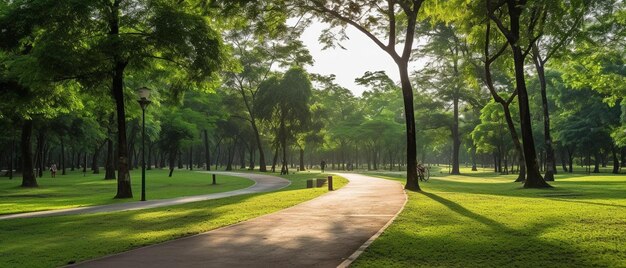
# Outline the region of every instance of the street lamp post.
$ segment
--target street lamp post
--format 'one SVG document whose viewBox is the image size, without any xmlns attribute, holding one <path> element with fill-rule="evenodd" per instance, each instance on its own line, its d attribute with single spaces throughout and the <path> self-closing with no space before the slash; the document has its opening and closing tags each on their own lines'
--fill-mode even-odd
<svg viewBox="0 0 626 268">
<path fill-rule="evenodd" d="M 142 111 L 142 172 L 141 201 L 146 201 L 145 190 L 145 172 L 146 168 L 145 153 L 145 108 L 152 102 L 148 99 L 150 95 L 150 89 L 146 88 L 147 87 L 143 87 L 138 90 L 139 99 L 138 102 L 140 104 Z"/>
</svg>

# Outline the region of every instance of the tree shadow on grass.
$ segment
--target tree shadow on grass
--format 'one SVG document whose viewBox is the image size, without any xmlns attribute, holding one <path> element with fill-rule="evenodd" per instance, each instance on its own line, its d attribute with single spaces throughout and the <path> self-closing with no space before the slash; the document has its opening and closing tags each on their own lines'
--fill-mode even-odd
<svg viewBox="0 0 626 268">
<path fill-rule="evenodd" d="M 423 188 L 444 192 L 450 192 L 504 196 L 518 197 L 541 198 L 551 199 L 551 197 L 557 197 L 561 199 L 626 199 L 626 179 L 622 181 L 560 181 L 552 183 L 555 187 L 542 189 L 524 189 L 521 184 L 504 182 L 478 182 L 448 179 L 444 180 L 432 179 L 429 182 L 424 184 Z"/>
<path fill-rule="evenodd" d="M 498 222 L 481 215 L 473 212 L 458 204 L 454 202 L 432 193 L 424 192 L 419 192 L 429 198 L 445 206 L 451 210 L 463 216 L 479 222 L 496 230 L 508 233 L 518 235 L 522 235 L 519 231 L 510 228 Z"/>
<path fill-rule="evenodd" d="M 455 202 L 433 193 L 421 192 L 420 194 L 442 205 L 461 218 L 454 217 L 444 210 L 436 210 L 432 219 L 423 219 L 429 226 L 422 226 L 417 223 L 405 221 L 397 228 L 391 231 L 387 231 L 374 245 L 371 254 L 365 254 L 365 260 L 356 264 L 364 263 L 370 266 L 390 265 L 399 267 L 432 266 L 444 267 L 448 266 L 459 267 L 517 267 L 606 266 L 606 263 L 597 263 L 594 259 L 587 256 L 573 245 L 556 240 L 541 239 L 541 235 L 549 229 L 559 227 L 559 219 L 546 219 L 520 229 L 516 229 L 474 212 Z M 462 218 L 470 219 L 466 223 Z M 403 222 L 403 215 L 399 219 Z"/>
<path fill-rule="evenodd" d="M 612 204 L 603 203 L 586 201 L 580 200 L 563 199 L 559 198 L 552 198 L 551 200 L 563 202 L 579 203 L 592 205 L 605 206 L 619 208 L 626 208 L 626 205 Z"/>
</svg>

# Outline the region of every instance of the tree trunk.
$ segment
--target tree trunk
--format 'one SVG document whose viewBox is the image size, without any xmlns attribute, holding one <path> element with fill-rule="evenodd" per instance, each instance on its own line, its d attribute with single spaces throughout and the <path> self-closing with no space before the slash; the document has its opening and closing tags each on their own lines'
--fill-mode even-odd
<svg viewBox="0 0 626 268">
<path fill-rule="evenodd" d="M 245 169 L 246 167 L 245 158 L 246 148 L 245 144 L 243 144 L 240 146 L 239 155 L 240 165 L 240 169 Z"/>
<path fill-rule="evenodd" d="M 178 155 L 177 168 L 181 169 L 183 168 L 182 157 L 182 149 L 178 149 L 177 152 Z"/>
<path fill-rule="evenodd" d="M 72 148 L 70 152 L 70 157 L 69 162 L 70 160 L 70 171 L 74 171 L 75 169 L 75 164 L 74 166 L 75 160 L 75 149 Z"/>
<path fill-rule="evenodd" d="M 539 51 L 535 43 L 532 48 L 533 51 L 533 60 L 538 74 L 538 78 L 540 83 L 540 87 L 542 102 L 542 106 L 544 126 L 544 139 L 546 150 L 546 172 L 544 178 L 547 181 L 554 181 L 554 174 L 556 173 L 555 164 L 555 157 L 554 150 L 552 144 L 552 140 L 550 132 L 550 121 L 548 104 L 546 90 L 547 90 L 546 85 L 545 72 L 544 65 L 543 61 L 539 57 Z"/>
<path fill-rule="evenodd" d="M 518 153 L 518 157 L 520 168 L 520 172 L 515 182 L 521 182 L 525 181 L 526 177 L 526 170 L 524 158 L 524 152 L 521 144 L 518 137 L 517 132 L 515 129 L 508 105 L 509 104 L 502 106 L 504 107 L 505 117 L 509 131 L 512 137 L 515 148 Z"/>
<path fill-rule="evenodd" d="M 254 146 L 250 146 L 249 151 L 249 170 L 254 170 L 255 166 L 255 161 L 254 163 L 255 157 L 255 150 Z"/>
<path fill-rule="evenodd" d="M 304 149 L 302 148 L 300 148 L 300 155 L 299 159 L 300 165 L 300 171 L 305 171 L 304 158 Z"/>
<path fill-rule="evenodd" d="M 178 150 L 176 149 L 172 150 L 169 151 L 168 156 L 169 172 L 168 177 L 172 177 L 173 172 L 174 172 L 176 161 L 176 157 L 178 153 Z"/>
<path fill-rule="evenodd" d="M 259 154 L 259 171 L 261 172 L 265 172 L 268 170 L 267 169 L 265 161 L 265 155 L 262 147 L 262 143 L 258 129 L 255 121 L 253 116 L 251 122 L 252 126 L 255 136 L 256 143 Z"/>
<path fill-rule="evenodd" d="M 621 167 L 626 167 L 626 147 L 622 147 L 621 150 L 620 157 L 621 159 L 620 164 L 621 162 Z"/>
<path fill-rule="evenodd" d="M 259 132 L 256 122 L 256 119 L 253 107 L 254 104 L 251 104 L 245 92 L 245 88 L 240 88 L 239 90 L 250 116 L 250 122 L 254 133 L 256 145 L 259 152 L 259 172 L 266 172 L 267 170 L 264 152 L 262 147 L 262 143 Z M 254 102 L 254 94 L 252 94 L 252 102 Z"/>
<path fill-rule="evenodd" d="M 558 151 L 560 151 L 560 155 L 562 168 L 564 172 L 568 172 L 568 170 L 566 160 L 565 152 L 562 148 Z"/>
<path fill-rule="evenodd" d="M 8 176 L 11 181 L 13 178 L 14 165 L 15 157 L 15 129 L 13 128 L 12 127 L 11 144 L 8 171 Z"/>
<path fill-rule="evenodd" d="M 151 141 L 148 141 L 148 154 L 146 162 L 146 170 L 151 170 L 152 168 L 152 153 L 154 145 Z"/>
<path fill-rule="evenodd" d="M 508 164 L 508 155 L 506 152 L 504 155 L 504 159 L 503 163 L 504 167 L 503 173 L 506 175 L 510 174 L 509 173 Z"/>
<path fill-rule="evenodd" d="M 111 138 L 107 138 L 107 156 L 105 168 L 105 180 L 111 180 L 116 179 L 115 173 L 114 158 L 113 140 Z"/>
<path fill-rule="evenodd" d="M 225 170 L 227 171 L 231 171 L 232 169 L 232 159 L 234 156 L 234 145 L 230 145 L 232 146 L 229 146 L 227 154 L 227 162 Z"/>
<path fill-rule="evenodd" d="M 62 138 L 60 139 L 61 147 L 61 156 L 60 163 L 62 175 L 66 175 L 65 158 L 65 152 L 64 139 Z"/>
<path fill-rule="evenodd" d="M 405 114 L 407 154 L 407 179 L 405 189 L 416 191 L 421 191 L 417 175 L 417 160 L 415 123 L 413 97 L 413 90 L 408 73 L 408 60 L 397 59 L 396 62 L 399 68 Z"/>
<path fill-rule="evenodd" d="M 138 169 L 139 168 L 140 160 L 140 151 L 138 149 L 134 149 L 132 150 L 133 154 L 133 161 L 132 161 L 134 169 Z"/>
<path fill-rule="evenodd" d="M 596 152 L 594 159 L 594 168 L 593 173 L 600 173 L 600 169 L 599 171 L 600 165 L 600 160 L 601 162 L 600 156 L 600 152 Z"/>
<path fill-rule="evenodd" d="M 228 147 L 227 158 L 226 171 L 231 171 L 232 169 L 233 160 L 235 153 L 236 145 L 236 141 L 235 141 Z"/>
<path fill-rule="evenodd" d="M 128 143 L 129 144 L 128 149 L 129 155 L 128 160 L 129 166 L 129 170 L 133 170 L 133 169 L 137 168 L 137 161 L 135 143 L 136 138 L 139 125 L 136 119 L 130 122 L 131 127 Z"/>
<path fill-rule="evenodd" d="M 524 151 L 520 142 L 517 131 L 514 124 L 509 107 L 510 103 L 498 97 L 495 91 L 493 84 L 490 67 L 490 62 L 485 62 L 485 77 L 486 83 L 490 90 L 494 98 L 502 107 L 504 112 L 505 118 L 515 149 L 518 153 L 518 159 L 520 167 L 520 172 L 515 182 L 521 182 L 525 181 L 526 177 L 526 173 Z"/>
<path fill-rule="evenodd" d="M 33 120 L 25 120 L 22 127 L 21 142 L 21 148 L 22 170 L 22 187 L 39 187 L 34 173 L 31 139 L 33 126 Z"/>
<path fill-rule="evenodd" d="M 573 152 L 570 152 L 572 151 L 568 149 L 569 169 L 569 173 L 573 173 Z"/>
<path fill-rule="evenodd" d="M 271 170 L 271 172 L 275 172 L 275 168 L 277 163 L 278 157 L 278 151 L 280 146 L 277 144 L 276 143 L 275 151 L 273 156 L 273 160 Z"/>
<path fill-rule="evenodd" d="M 87 152 L 84 153 L 83 162 L 83 173 L 86 173 L 87 167 Z"/>
<path fill-rule="evenodd" d="M 44 160 L 45 152 L 44 148 L 45 144 L 45 134 L 43 129 L 40 129 L 37 136 L 37 158 L 36 156 L 37 162 L 37 172 L 39 177 L 43 177 L 43 172 L 45 164 L 45 158 Z"/>
<path fill-rule="evenodd" d="M 219 143 L 218 143 L 217 147 L 216 145 L 217 154 L 215 162 L 215 170 L 218 170 L 218 163 L 220 159 L 221 151 L 221 147 Z"/>
<path fill-rule="evenodd" d="M 523 7 L 513 0 L 508 0 L 508 5 L 510 21 L 510 36 L 509 43 L 513 52 L 516 86 L 517 91 L 521 130 L 521 134 L 523 142 L 524 157 L 526 165 L 526 180 L 524 186 L 526 188 L 542 188 L 551 187 L 540 174 L 532 131 L 532 126 L 527 88 L 526 88 L 524 68 L 525 57 L 519 43 L 520 37 L 520 17 Z"/>
<path fill-rule="evenodd" d="M 613 163 L 613 168 L 612 173 L 617 174 L 619 174 L 620 163 L 618 158 L 617 155 L 617 147 L 616 149 L 613 145 L 612 151 Z"/>
<path fill-rule="evenodd" d="M 471 151 L 472 162 L 472 166 L 471 171 L 477 171 L 476 156 L 476 145 L 473 145 Z"/>
<path fill-rule="evenodd" d="M 189 153 L 189 170 L 193 170 L 193 146 L 190 146 Z"/>
<path fill-rule="evenodd" d="M 205 165 L 206 165 L 205 169 L 209 171 L 211 170 L 210 156 L 210 152 L 208 140 L 208 132 L 206 129 L 202 132 L 204 132 L 204 137 L 205 155 Z"/>
<path fill-rule="evenodd" d="M 132 198 L 131 178 L 129 171 L 129 166 L 128 151 L 126 134 L 126 124 L 124 94 L 124 72 L 127 64 L 119 54 L 119 50 L 116 50 L 114 45 L 113 53 L 114 63 L 112 82 L 112 94 L 115 100 L 116 108 L 118 133 L 118 142 L 117 146 L 118 160 L 117 192 L 114 198 Z M 111 17 L 109 21 L 110 31 L 110 36 L 117 40 L 119 33 L 120 0 L 116 0 L 112 3 L 111 10 Z"/>
<path fill-rule="evenodd" d="M 366 155 L 367 165 L 367 169 L 368 171 L 372 170 L 372 155 L 369 151 L 371 150 L 368 148 L 366 148 Z"/>
<path fill-rule="evenodd" d="M 129 170 L 129 164 L 128 151 L 126 137 L 126 126 L 123 89 L 123 74 L 126 64 L 122 62 L 117 62 L 115 68 L 112 91 L 115 98 L 117 119 L 118 135 L 117 152 L 118 156 L 117 175 L 117 193 L 115 198 L 132 198 L 133 194 L 132 195 L 131 180 Z"/>
<path fill-rule="evenodd" d="M 451 174 L 456 175 L 460 175 L 459 152 L 461 143 L 460 139 L 459 128 L 459 97 L 458 88 L 456 88 L 453 98 L 453 114 L 454 116 L 452 130 L 453 147 L 452 162 L 452 167 Z M 456 69 L 456 63 L 455 65 L 455 71 Z"/>
<path fill-rule="evenodd" d="M 378 164 L 377 153 L 373 147 L 371 154 L 372 152 L 373 166 L 373 170 L 378 170 Z"/>
<path fill-rule="evenodd" d="M 286 145 L 287 141 L 287 136 L 285 122 L 285 115 L 283 114 L 281 119 L 280 128 L 280 138 L 282 150 L 282 162 L 281 173 L 279 174 L 283 175 L 288 174 L 287 155 L 287 150 Z"/>
<path fill-rule="evenodd" d="M 94 149 L 94 151 L 92 161 L 92 170 L 93 174 L 99 174 L 99 166 L 98 162 L 100 151 L 102 147 L 102 145 L 100 146 L 96 145 L 96 146 Z"/>
<path fill-rule="evenodd" d="M 81 166 L 81 152 L 79 151 L 77 152 L 76 153 L 76 157 L 75 161 L 76 169 L 79 170 Z"/>
</svg>

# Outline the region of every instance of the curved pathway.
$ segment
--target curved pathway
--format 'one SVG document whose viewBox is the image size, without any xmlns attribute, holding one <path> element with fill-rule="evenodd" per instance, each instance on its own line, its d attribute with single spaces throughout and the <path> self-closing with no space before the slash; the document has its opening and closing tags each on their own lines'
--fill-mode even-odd
<svg viewBox="0 0 626 268">
<path fill-rule="evenodd" d="M 403 207 L 406 201 L 406 196 L 400 183 L 356 174 L 338 174 L 350 180 L 349 184 L 340 189 L 296 206 L 240 223 L 193 236 L 141 248 L 75 265 L 85 267 L 312 267 L 334 267 L 347 265 L 390 223 Z"/>
<path fill-rule="evenodd" d="M 28 218 L 41 217 L 96 213 L 146 209 L 189 203 L 246 194 L 254 193 L 267 192 L 281 189 L 289 185 L 290 181 L 279 177 L 259 174 L 249 173 L 219 172 L 213 172 L 207 171 L 202 173 L 220 174 L 248 178 L 256 182 L 254 185 L 247 188 L 232 191 L 192 196 L 144 201 L 131 202 L 106 205 L 83 207 L 64 209 L 12 214 L 0 216 L 0 220 L 23 218 Z"/>
</svg>

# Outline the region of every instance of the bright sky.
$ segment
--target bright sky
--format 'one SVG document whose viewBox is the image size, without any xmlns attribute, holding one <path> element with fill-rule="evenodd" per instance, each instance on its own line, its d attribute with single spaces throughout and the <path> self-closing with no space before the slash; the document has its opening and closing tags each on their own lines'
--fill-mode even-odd
<svg viewBox="0 0 626 268">
<path fill-rule="evenodd" d="M 394 81 L 399 82 L 399 76 L 397 67 L 389 55 L 373 43 L 371 39 L 352 27 L 347 28 L 347 34 L 350 39 L 341 43 L 345 50 L 338 47 L 322 50 L 323 45 L 319 43 L 318 38 L 325 25 L 321 23 L 313 23 L 303 34 L 300 38 L 308 48 L 315 62 L 314 65 L 307 68 L 310 73 L 316 73 L 325 75 L 336 74 L 336 82 L 340 85 L 352 91 L 355 95 L 359 96 L 366 88 L 355 84 L 354 79 L 360 77 L 367 71 L 385 71 Z"/>
</svg>

